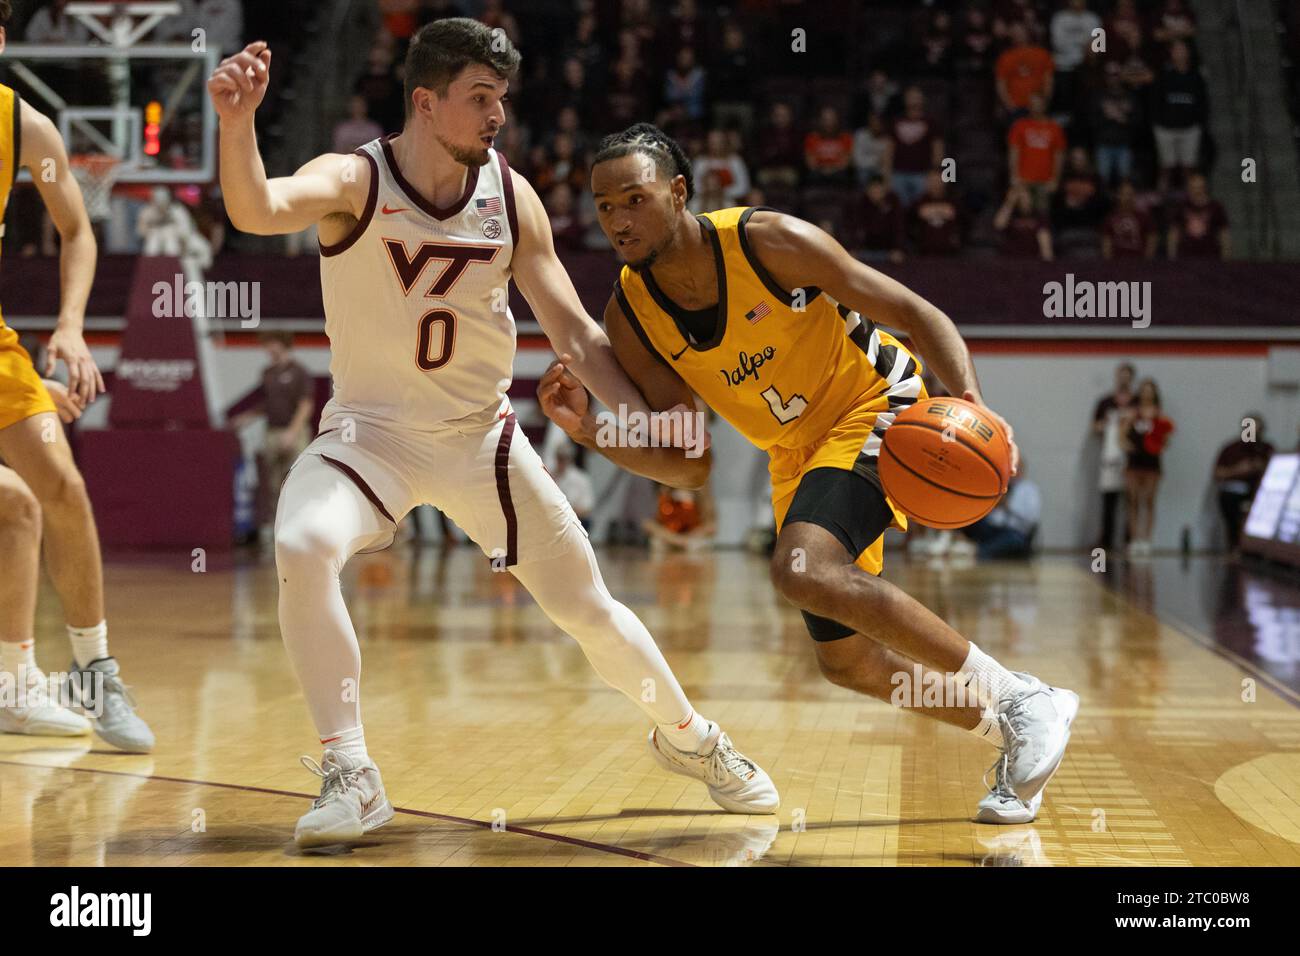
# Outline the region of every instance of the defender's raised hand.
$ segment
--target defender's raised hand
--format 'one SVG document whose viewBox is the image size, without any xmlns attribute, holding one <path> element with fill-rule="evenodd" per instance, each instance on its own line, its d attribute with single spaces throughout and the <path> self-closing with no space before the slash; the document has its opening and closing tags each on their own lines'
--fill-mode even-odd
<svg viewBox="0 0 1300 956">
<path fill-rule="evenodd" d="M 272 52 L 264 41 L 255 41 L 237 53 L 222 60 L 209 79 L 207 87 L 218 115 L 223 121 L 250 116 L 263 101 L 269 81 L 269 70 Z"/>
</svg>

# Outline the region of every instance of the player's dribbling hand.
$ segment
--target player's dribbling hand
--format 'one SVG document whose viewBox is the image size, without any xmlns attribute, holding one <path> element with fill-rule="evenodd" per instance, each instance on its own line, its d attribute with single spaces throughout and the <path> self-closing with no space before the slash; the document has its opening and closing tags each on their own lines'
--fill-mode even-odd
<svg viewBox="0 0 1300 956">
<path fill-rule="evenodd" d="M 70 424 L 80 418 L 84 409 L 83 404 L 61 383 L 56 380 L 48 379 L 43 379 L 43 383 L 53 399 L 57 412 L 61 421 L 66 424 Z"/>
<path fill-rule="evenodd" d="M 1011 461 L 1011 475 L 1014 476 L 1018 474 L 1020 455 L 1018 448 L 1014 440 L 1014 431 L 1007 420 L 987 406 L 981 397 L 968 390 L 963 393 L 963 399 L 979 406 L 989 412 L 998 422 L 1004 431 L 1009 448 Z"/>
<path fill-rule="evenodd" d="M 265 41 L 255 41 L 237 53 L 222 60 L 209 79 L 207 85 L 209 93 L 219 117 L 223 120 L 235 119 L 251 115 L 261 103 L 268 87 L 271 52 Z"/>
<path fill-rule="evenodd" d="M 61 359 L 67 364 L 69 381 L 67 389 L 76 399 L 79 405 L 83 408 L 94 400 L 98 394 L 107 391 L 102 377 L 81 333 L 56 327 L 47 346 L 47 357 L 43 375 L 47 378 L 53 374 L 57 361 Z"/>
<path fill-rule="evenodd" d="M 537 394 L 544 414 L 563 429 L 572 438 L 580 440 L 589 411 L 590 401 L 586 388 L 568 368 L 567 364 L 572 358 L 565 354 L 551 364 L 538 383 Z"/>
</svg>

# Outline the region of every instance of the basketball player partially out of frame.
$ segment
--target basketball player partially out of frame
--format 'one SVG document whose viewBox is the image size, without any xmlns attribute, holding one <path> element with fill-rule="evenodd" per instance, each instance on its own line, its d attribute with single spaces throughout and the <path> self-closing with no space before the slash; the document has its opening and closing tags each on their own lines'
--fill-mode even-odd
<svg viewBox="0 0 1300 956">
<path fill-rule="evenodd" d="M 736 813 L 772 813 L 779 797 L 767 774 L 737 751 L 718 725 L 696 713 L 642 622 L 607 592 L 583 528 L 518 427 L 506 396 L 515 352 L 515 328 L 503 297 L 513 277 L 557 350 L 602 400 L 650 412 L 618 365 L 601 328 L 587 315 L 554 251 L 548 219 L 534 189 L 491 146 L 505 119 L 503 102 L 520 57 L 502 34 L 472 20 L 451 18 L 427 25 L 411 39 L 405 71 L 406 122 L 400 134 L 369 142 L 351 155 L 323 154 L 288 177 L 267 180 L 256 144 L 253 117 L 267 86 L 272 52 L 260 41 L 222 62 L 208 83 L 220 120 L 221 181 L 228 214 L 236 227 L 257 234 L 291 233 L 317 224 L 334 394 L 322 416 L 319 435 L 291 469 L 281 493 L 275 531 L 281 632 L 325 750 L 320 766 L 303 759 L 323 779 L 320 797 L 298 823 L 295 838 L 304 847 L 352 841 L 393 817 L 377 767 L 367 753 L 359 709 L 359 644 L 340 592 L 339 571 L 353 554 L 387 547 L 402 516 L 421 502 L 436 505 L 472 536 L 497 567 L 508 567 L 555 624 L 578 641 L 597 674 L 640 706 L 655 724 L 649 735 L 651 751 L 663 767 L 705 782 L 715 803 Z"/>
<path fill-rule="evenodd" d="M 19 167 L 27 167 L 60 236 L 60 313 L 49 344 L 45 376 L 61 358 L 68 367 L 69 385 L 41 379 L 13 329 L 0 316 L 0 673 L 9 684 L 0 700 L 0 732 L 74 737 L 94 730 L 110 745 L 132 752 L 148 752 L 154 745 L 153 733 L 135 711 L 107 645 L 101 557 L 91 505 L 59 420 L 74 421 L 105 386 L 83 337 L 84 312 L 95 270 L 96 245 L 78 185 L 70 170 L 64 144 L 51 120 L 21 101 L 16 91 L 0 84 L 0 214 L 5 208 Z M 35 658 L 35 609 L 43 529 L 47 570 L 62 604 L 73 656 L 65 692 L 51 697 Z M 0 0 L 0 53 L 4 48 L 11 2 Z"/>
<path fill-rule="evenodd" d="M 882 490 L 875 466 L 884 431 L 900 411 L 924 397 L 920 363 L 873 319 L 905 332 L 951 393 L 983 405 L 971 357 L 954 324 L 938 309 L 898 283 L 853 259 L 829 234 L 798 219 L 761 207 L 725 209 L 696 216 L 686 210 L 694 191 L 691 167 L 679 145 L 648 123 L 605 138 L 592 166 L 591 183 L 603 231 L 625 263 L 605 312 L 605 327 L 616 355 L 653 409 L 668 409 L 693 401 L 692 391 L 770 456 L 773 506 L 779 534 L 770 570 L 777 591 L 802 610 L 823 675 L 834 684 L 897 703 L 900 677 L 915 690 L 902 696 L 903 705 L 971 732 L 1000 749 L 994 781 L 975 818 L 988 823 L 1024 823 L 1036 817 L 1046 783 L 1061 761 L 1079 701 L 1073 692 L 1050 687 L 1029 675 L 1008 670 L 899 588 L 881 578 L 885 529 L 907 525 Z M 625 468 L 674 487 L 698 488 L 708 479 L 712 453 L 692 458 L 675 448 L 603 447 L 585 388 L 559 361 L 538 384 L 543 410 L 575 439 Z M 945 685 L 950 690 L 939 707 L 921 689 Z"/>
</svg>

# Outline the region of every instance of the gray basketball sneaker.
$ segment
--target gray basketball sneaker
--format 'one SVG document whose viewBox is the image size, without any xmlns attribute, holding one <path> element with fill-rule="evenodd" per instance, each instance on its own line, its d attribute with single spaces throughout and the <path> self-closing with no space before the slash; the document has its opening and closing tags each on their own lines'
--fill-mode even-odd
<svg viewBox="0 0 1300 956">
<path fill-rule="evenodd" d="M 93 661 L 85 667 L 80 667 L 75 660 L 69 665 L 69 678 L 66 684 L 69 702 L 88 716 L 94 730 L 104 741 L 121 750 L 133 753 L 148 753 L 154 748 L 155 738 L 148 725 L 135 712 L 135 703 L 119 675 L 119 665 L 115 658 L 109 657 Z"/>
<path fill-rule="evenodd" d="M 1029 674 L 1016 673 L 1028 686 L 1025 692 L 999 702 L 999 718 L 1001 722 L 1006 760 L 1005 782 L 1020 800 L 1029 801 L 1040 792 L 1059 766 L 1069 739 L 1072 723 L 1079 709 L 1079 698 L 1074 692 L 1049 686 Z"/>
<path fill-rule="evenodd" d="M 711 723 L 711 730 L 702 754 L 678 750 L 657 734 L 657 728 L 652 728 L 648 738 L 650 748 L 657 762 L 665 769 L 706 783 L 710 797 L 720 806 L 732 813 L 747 814 L 775 813 L 779 805 L 779 796 L 773 783 L 765 771 L 735 748 L 730 739 L 716 723 Z"/>
<path fill-rule="evenodd" d="M 985 775 L 986 787 L 989 791 L 979 803 L 975 820 L 982 823 L 1003 825 L 1026 824 L 1035 820 L 1043 799 L 1045 788 L 1039 790 L 1030 801 L 1022 801 L 1006 782 L 1007 755 L 1001 754 L 990 771 L 996 775 L 993 787 L 987 786 L 987 771 Z"/>
<path fill-rule="evenodd" d="M 374 763 L 360 764 L 341 752 L 326 750 L 319 765 L 308 757 L 301 757 L 302 765 L 322 779 L 320 795 L 313 803 L 311 809 L 299 819 L 295 831 L 295 841 L 300 847 L 309 848 L 357 841 L 366 833 L 383 825 L 393 819 L 394 811 L 386 796 L 379 772 Z"/>
</svg>

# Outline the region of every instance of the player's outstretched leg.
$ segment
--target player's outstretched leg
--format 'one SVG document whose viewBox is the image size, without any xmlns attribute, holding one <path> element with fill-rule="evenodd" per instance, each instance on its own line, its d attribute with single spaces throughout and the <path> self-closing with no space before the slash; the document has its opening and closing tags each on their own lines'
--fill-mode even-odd
<svg viewBox="0 0 1300 956">
<path fill-rule="evenodd" d="M 315 455 L 304 455 L 292 470 L 281 492 L 275 531 L 276 566 L 280 584 L 279 618 L 283 641 L 305 695 L 324 750 L 320 765 L 304 757 L 303 764 L 322 778 L 320 796 L 298 822 L 294 838 L 300 846 L 311 847 L 350 842 L 389 821 L 394 816 L 377 767 L 367 753 L 360 715 L 360 648 L 340 588 L 339 574 L 347 560 L 360 550 L 391 539 L 394 528 L 345 473 Z"/>
<path fill-rule="evenodd" d="M 82 477 L 76 466 L 57 414 L 45 411 L 0 430 L 0 455 L 24 481 L 39 502 L 43 521 L 46 567 L 63 607 L 74 658 L 65 690 L 72 705 L 87 716 L 96 733 L 110 745 L 129 752 L 149 752 L 154 746 L 154 734 L 136 712 L 134 702 L 120 676 L 118 662 L 109 654 L 104 610 L 102 565 L 94 516 Z"/>
<path fill-rule="evenodd" d="M 666 769 L 704 782 L 713 801 L 732 813 L 774 813 L 779 804 L 778 792 L 764 769 L 738 751 L 719 725 L 696 713 L 649 632 L 633 612 L 613 598 L 605 586 L 589 542 L 576 524 L 570 524 L 566 532 L 572 545 L 559 556 L 510 568 L 552 621 L 577 641 L 597 674 L 639 706 L 655 723 L 647 738 L 656 761 Z M 647 679 L 653 681 L 653 700 L 646 701 L 642 692 Z"/>
<path fill-rule="evenodd" d="M 1079 705 L 1076 693 L 1047 685 L 1029 675 L 1011 672 L 960 635 L 928 609 L 894 585 L 855 566 L 853 557 L 829 530 L 805 521 L 796 521 L 783 526 L 771 564 L 772 580 L 781 594 L 804 611 L 834 627 L 836 622 L 952 679 L 973 694 L 978 705 L 963 719 L 976 729 L 988 711 L 999 726 L 1005 760 L 999 780 L 1029 806 L 1060 764 Z M 844 670 L 845 664 L 835 652 L 822 649 L 839 641 L 831 640 L 816 644 L 823 669 Z M 887 683 L 892 672 L 874 673 L 878 664 L 867 660 L 855 672 L 875 675 L 863 683 L 863 693 L 883 676 Z M 829 675 L 832 682 L 845 683 Z"/>
<path fill-rule="evenodd" d="M 39 567 L 41 520 L 39 503 L 21 478 L 10 469 L 0 465 L 0 564 L 5 570 L 0 576 L 0 732 L 46 736 L 76 736 L 90 733 L 91 727 L 85 718 L 62 706 L 47 693 L 47 679 L 37 666 L 34 655 L 34 618 Z"/>
</svg>

